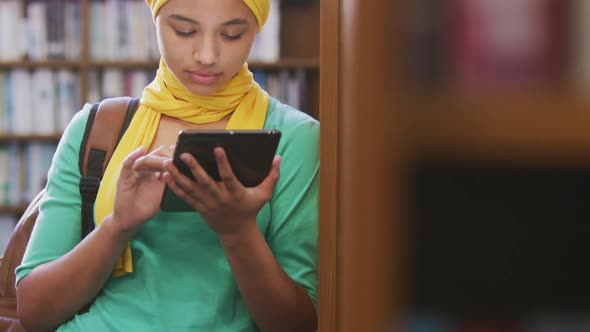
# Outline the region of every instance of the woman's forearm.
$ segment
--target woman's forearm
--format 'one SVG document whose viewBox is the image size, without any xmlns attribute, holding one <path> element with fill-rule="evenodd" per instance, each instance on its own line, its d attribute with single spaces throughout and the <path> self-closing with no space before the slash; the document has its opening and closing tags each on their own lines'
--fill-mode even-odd
<svg viewBox="0 0 590 332">
<path fill-rule="evenodd" d="M 128 242 L 130 235 L 123 232 L 117 228 L 115 220 L 108 216 L 98 228 L 92 232 L 72 250 L 60 258 L 34 268 L 29 274 L 20 281 L 17 287 L 18 309 L 19 318 L 22 324 L 27 330 L 34 331 L 54 330 L 58 326 L 69 319 L 85 305 L 94 299 L 112 272 L 117 260 Z"/>
<path fill-rule="evenodd" d="M 295 331 L 299 332 L 316 331 L 317 327 L 317 315 L 312 302 L 304 288 L 291 279 L 279 265 L 255 223 L 253 223 L 254 227 L 249 228 L 242 233 L 229 236 L 220 236 L 221 242 L 237 283 L 250 313 L 258 326 L 263 332 L 278 331 Z"/>
</svg>

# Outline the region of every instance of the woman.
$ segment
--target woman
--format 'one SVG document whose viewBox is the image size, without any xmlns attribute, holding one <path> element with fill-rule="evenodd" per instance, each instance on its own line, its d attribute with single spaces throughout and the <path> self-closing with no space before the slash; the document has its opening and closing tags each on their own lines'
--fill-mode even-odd
<svg viewBox="0 0 590 332">
<path fill-rule="evenodd" d="M 79 147 L 90 106 L 86 105 L 72 120 L 60 142 L 50 171 L 46 197 L 22 263 L 16 270 L 19 316 L 24 327 L 32 331 L 251 331 L 315 331 L 317 323 L 317 220 L 318 198 L 318 144 L 319 124 L 310 117 L 271 98 L 255 83 L 245 63 L 256 33 L 262 28 L 268 14 L 269 0 L 148 0 L 156 26 L 159 47 L 162 57 L 156 78 L 143 92 L 140 106 L 107 167 L 95 205 L 96 229 L 80 242 L 80 195 L 78 191 L 79 171 L 77 165 Z M 178 130 L 189 129 L 280 129 L 282 136 L 270 175 L 256 188 L 245 188 L 235 179 L 222 148 L 214 151 L 223 181 L 214 182 L 190 155 L 185 161 L 198 181 L 190 180 L 179 173 L 170 160 Z M 166 213 L 158 209 L 165 184 L 197 210 L 192 213 Z M 79 313 L 80 309 L 91 302 L 88 312 Z"/>
</svg>

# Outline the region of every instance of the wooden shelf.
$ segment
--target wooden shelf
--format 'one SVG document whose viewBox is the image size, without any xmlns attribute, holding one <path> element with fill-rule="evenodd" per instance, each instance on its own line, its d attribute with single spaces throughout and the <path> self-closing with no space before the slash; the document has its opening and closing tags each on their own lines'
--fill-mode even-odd
<svg viewBox="0 0 590 332">
<path fill-rule="evenodd" d="M 0 214 L 6 214 L 17 215 L 21 215 L 25 211 L 27 207 L 26 205 L 8 206 L 4 205 L 0 205 Z"/>
<path fill-rule="evenodd" d="M 44 142 L 58 142 L 61 137 L 61 134 L 45 135 L 10 135 L 2 134 L 0 137 L 0 143 L 24 143 L 33 141 Z"/>
<path fill-rule="evenodd" d="M 155 69 L 158 65 L 158 60 L 149 61 L 151 60 L 143 61 L 136 61 L 130 60 L 128 61 L 92 61 L 89 63 L 89 67 L 94 68 L 104 69 L 108 68 L 123 69 Z"/>
<path fill-rule="evenodd" d="M 419 101 L 412 101 L 413 109 L 407 111 L 407 125 L 412 146 L 416 157 L 441 161 L 462 161 L 501 162 L 508 165 L 515 163 L 540 163 L 554 165 L 577 163 L 586 163 L 590 166 L 590 97 L 578 95 L 566 95 L 558 93 L 503 93 L 483 95 L 461 95 L 454 93 L 425 96 Z"/>
<path fill-rule="evenodd" d="M 81 62 L 76 60 L 49 60 L 35 61 L 24 60 L 20 61 L 0 62 L 0 69 L 5 70 L 9 69 L 22 68 L 30 69 L 35 68 L 52 68 L 56 69 L 60 68 L 75 69 L 79 69 L 81 66 Z"/>
<path fill-rule="evenodd" d="M 276 62 L 259 62 L 255 61 L 253 62 L 249 62 L 249 67 L 256 69 L 296 69 L 300 68 L 305 69 L 319 69 L 319 58 L 312 58 L 287 57 L 283 58 Z"/>
</svg>

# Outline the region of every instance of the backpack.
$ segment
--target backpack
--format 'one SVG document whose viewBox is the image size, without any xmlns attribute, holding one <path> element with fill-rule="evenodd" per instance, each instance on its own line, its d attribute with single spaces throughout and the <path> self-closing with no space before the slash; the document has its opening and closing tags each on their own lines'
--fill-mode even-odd
<svg viewBox="0 0 590 332">
<path fill-rule="evenodd" d="M 81 216 L 82 230 L 81 239 L 89 234 L 94 228 L 93 207 L 99 187 L 100 181 L 113 152 L 128 126 L 139 104 L 139 98 L 123 97 L 109 98 L 93 105 L 88 118 L 80 148 L 79 165 L 81 176 L 79 187 L 82 199 Z M 39 213 L 39 206 L 45 192 L 44 188 L 30 203 L 13 230 L 4 254 L 0 259 L 0 331 L 25 331 L 18 323 L 15 281 L 15 269 L 21 262 L 34 225 Z"/>
</svg>

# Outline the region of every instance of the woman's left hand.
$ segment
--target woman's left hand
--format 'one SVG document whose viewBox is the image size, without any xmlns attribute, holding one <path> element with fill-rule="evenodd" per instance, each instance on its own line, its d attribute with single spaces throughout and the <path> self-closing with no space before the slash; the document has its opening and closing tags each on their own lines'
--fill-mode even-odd
<svg viewBox="0 0 590 332">
<path fill-rule="evenodd" d="M 217 147 L 214 152 L 221 178 L 220 182 L 213 180 L 191 155 L 187 153 L 180 155 L 183 161 L 191 171 L 196 181 L 184 176 L 174 165 L 170 159 L 163 163 L 167 171 L 164 175 L 167 184 L 175 193 L 198 211 L 211 229 L 221 236 L 237 233 L 249 226 L 249 222 L 255 222 L 257 215 L 265 203 L 269 201 L 279 178 L 279 168 L 281 157 L 275 156 L 270 173 L 257 187 L 245 188 L 234 175 L 223 148 Z"/>
</svg>

